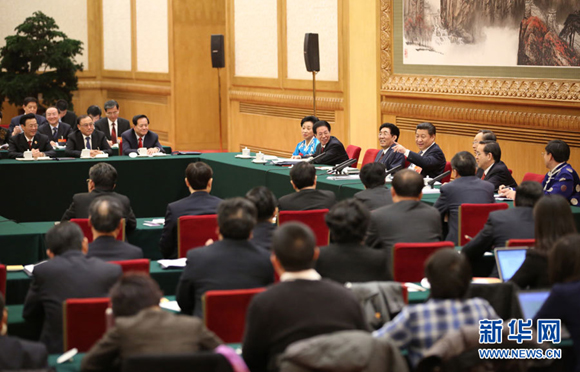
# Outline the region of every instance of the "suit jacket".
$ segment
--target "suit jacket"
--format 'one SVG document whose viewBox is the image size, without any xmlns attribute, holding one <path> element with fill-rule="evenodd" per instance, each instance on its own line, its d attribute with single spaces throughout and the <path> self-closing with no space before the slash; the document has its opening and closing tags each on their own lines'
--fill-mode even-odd
<svg viewBox="0 0 580 372">
<path fill-rule="evenodd" d="M 29 144 L 23 132 L 19 134 L 11 137 L 9 141 L 9 158 L 14 159 L 23 157 L 23 152 L 29 150 Z M 45 156 L 51 157 L 55 157 L 56 153 L 50 144 L 50 141 L 48 137 L 42 134 L 36 133 L 33 139 L 32 144 L 32 148 L 40 151 L 45 153 Z"/>
<path fill-rule="evenodd" d="M 0 371 L 15 370 L 32 370 L 48 368 L 48 354 L 45 346 L 41 343 L 24 340 L 14 337 L 4 336 L 0 336 Z"/>
<path fill-rule="evenodd" d="M 138 141 L 136 137 L 134 129 L 130 129 L 122 134 L 123 150 L 123 155 L 129 155 L 129 153 L 138 151 Z M 159 152 L 164 152 L 163 148 L 158 139 L 158 135 L 151 131 L 147 131 L 149 132 L 144 136 L 143 141 L 143 148 L 151 148 L 156 147 L 161 151 Z"/>
<path fill-rule="evenodd" d="M 278 202 L 279 210 L 306 210 L 329 209 L 336 203 L 336 197 L 333 192 L 328 190 L 308 189 L 303 189 L 298 192 L 286 195 L 280 198 Z"/>
<path fill-rule="evenodd" d="M 9 128 L 10 133 L 12 133 L 15 127 L 20 125 L 20 118 L 24 115 L 19 115 L 13 118 L 12 118 L 10 123 Z M 44 116 L 35 114 L 36 119 L 39 126 L 47 122 L 45 117 Z"/>
<path fill-rule="evenodd" d="M 178 284 L 176 298 L 181 309 L 182 313 L 203 317 L 202 303 L 201 298 L 209 290 L 243 289 L 264 287 L 272 283 L 274 278 L 274 273 L 270 258 L 270 253 L 255 246 L 247 240 L 235 240 L 226 238 L 207 246 L 193 249 L 187 252 L 187 264 L 181 276 Z"/>
<path fill-rule="evenodd" d="M 252 233 L 252 239 L 249 241 L 256 246 L 265 250 L 269 252 L 271 250 L 272 236 L 276 229 L 277 225 L 272 223 L 268 221 L 258 222 L 255 226 Z"/>
<path fill-rule="evenodd" d="M 105 117 L 100 119 L 95 122 L 95 128 L 104 134 L 107 140 L 111 140 L 111 135 L 108 122 L 108 119 Z M 130 130 L 130 122 L 127 120 L 119 117 L 117 120 L 116 131 L 117 137 L 120 137 L 126 131 Z"/>
<path fill-rule="evenodd" d="M 116 198 L 121 204 L 123 208 L 123 216 L 125 219 L 125 226 L 127 231 L 131 231 L 135 229 L 136 225 L 136 218 L 132 210 L 129 199 L 127 196 L 119 194 L 111 190 L 105 190 L 96 188 L 91 192 L 74 194 L 72 203 L 63 215 L 61 221 L 66 221 L 72 218 L 89 218 L 88 210 L 91 203 L 94 199 L 100 196 L 108 196 Z"/>
<path fill-rule="evenodd" d="M 222 199 L 202 191 L 196 191 L 188 196 L 175 202 L 168 204 L 165 218 L 165 222 L 159 244 L 160 250 L 165 258 L 177 258 L 177 220 L 182 216 L 216 214 L 218 206 Z"/>
<path fill-rule="evenodd" d="M 62 304 L 64 300 L 71 298 L 107 297 L 109 290 L 122 274 L 120 266 L 107 263 L 95 258 L 86 258 L 80 250 L 69 250 L 40 265 L 35 267 L 34 272 L 28 293 L 24 303 L 23 316 L 25 320 L 34 322 L 38 321 L 42 322 L 42 330 L 40 339 L 47 347 L 49 353 L 63 353 L 63 321 Z"/>
<path fill-rule="evenodd" d="M 125 242 L 117 240 L 113 237 L 109 236 L 101 236 L 89 244 L 89 250 L 86 256 L 89 257 L 95 257 L 105 261 L 119 261 L 124 260 L 139 259 L 143 258 L 143 252 L 141 248 Z"/>
<path fill-rule="evenodd" d="M 73 127 L 76 127 L 76 123 L 77 117 L 75 113 L 73 111 L 67 110 L 67 112 L 61 119 L 61 121 L 68 124 Z"/>
<path fill-rule="evenodd" d="M 444 154 L 438 145 L 435 142 L 422 156 L 415 152 L 410 151 L 407 159 L 410 163 L 412 163 L 422 168 L 421 174 L 425 177 L 429 176 L 429 177 L 433 178 L 443 173 L 445 168 L 446 163 L 446 159 Z"/>
<path fill-rule="evenodd" d="M 0 145 L 9 144 L 9 141 L 11 137 L 11 133 L 8 129 L 1 127 L 0 128 Z"/>
<path fill-rule="evenodd" d="M 499 188 L 499 186 L 504 185 L 508 187 L 517 187 L 517 184 L 506 165 L 501 161 L 493 164 L 491 168 L 485 176 L 484 180 L 490 182 L 494 185 L 496 192 Z M 483 169 L 479 168 L 476 175 L 480 180 L 484 173 Z"/>
<path fill-rule="evenodd" d="M 68 123 L 61 122 L 58 124 L 57 135 L 56 140 L 53 136 L 52 129 L 51 125 L 47 122 L 38 128 L 38 132 L 47 136 L 50 141 L 54 141 L 56 142 L 60 139 L 68 139 L 68 137 L 72 131 L 71 127 Z"/>
<path fill-rule="evenodd" d="M 474 176 L 468 176 L 464 177 L 460 177 L 449 183 L 441 186 L 440 195 L 434 206 L 441 214 L 442 218 L 447 214 L 449 215 L 448 220 L 448 233 L 445 240 L 453 242 L 457 245 L 459 240 L 458 237 L 458 209 L 461 204 L 468 203 L 484 204 L 487 203 L 495 203 L 494 194 L 494 188 L 493 184 L 482 180 Z"/>
<path fill-rule="evenodd" d="M 404 166 L 405 160 L 404 154 L 392 151 L 392 147 L 397 146 L 394 143 L 383 157 L 383 149 L 380 150 L 376 157 L 374 161 L 384 164 L 387 170 L 391 169 L 399 165 Z"/>
<path fill-rule="evenodd" d="M 334 280 L 340 283 L 352 282 L 387 281 L 393 280 L 390 267 L 388 267 L 389 261 L 387 257 L 386 251 L 373 249 L 361 244 L 351 243 L 334 243 L 321 248 L 319 257 L 316 263 L 316 270 L 322 277 Z"/>
<path fill-rule="evenodd" d="M 332 136 L 322 152 L 322 145 L 319 143 L 313 156 L 314 157 L 324 153 L 325 155 L 315 161 L 314 163 L 319 164 L 335 165 L 343 162 L 349 159 L 349 158 L 343 145 L 336 137 Z"/>
<path fill-rule="evenodd" d="M 355 194 L 354 198 L 360 201 L 371 211 L 379 208 L 393 203 L 391 194 L 390 190 L 383 186 L 379 186 L 371 189 L 366 189 Z"/>
<path fill-rule="evenodd" d="M 80 157 L 83 149 L 85 149 L 85 142 L 83 134 L 78 130 L 71 132 L 67 139 L 65 151 L 66 156 L 73 157 Z M 107 154 L 110 156 L 114 153 L 106 140 L 105 135 L 101 132 L 95 130 L 91 135 L 91 148 L 95 150 L 100 150 Z"/>
<path fill-rule="evenodd" d="M 81 366 L 81 371 L 110 371 L 121 370 L 122 360 L 135 355 L 160 354 L 169 354 L 192 353 L 201 350 L 212 350 L 223 343 L 215 334 L 207 329 L 199 318 L 175 314 L 155 308 L 147 308 L 133 316 L 116 318 L 114 327 L 107 332 L 91 349 L 82 359 Z"/>
</svg>

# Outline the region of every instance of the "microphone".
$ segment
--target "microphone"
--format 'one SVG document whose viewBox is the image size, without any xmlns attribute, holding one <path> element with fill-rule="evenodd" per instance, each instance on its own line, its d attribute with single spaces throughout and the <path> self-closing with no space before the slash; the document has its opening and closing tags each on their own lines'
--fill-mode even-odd
<svg viewBox="0 0 580 372">
<path fill-rule="evenodd" d="M 447 176 L 451 173 L 451 171 L 447 171 L 437 176 L 430 181 L 428 183 L 429 187 L 430 185 L 433 190 L 434 186 L 434 183 L 441 180 Z"/>
<path fill-rule="evenodd" d="M 349 159 L 341 163 L 337 164 L 332 168 L 331 172 L 333 172 L 339 167 L 351 160 L 352 159 Z"/>
<path fill-rule="evenodd" d="M 351 165 L 355 163 L 356 163 L 357 159 L 353 159 L 355 158 L 351 159 L 350 159 L 336 166 L 335 167 L 332 171 L 333 172 L 337 174 L 339 174 L 343 171 L 342 170 Z"/>
<path fill-rule="evenodd" d="M 314 157 L 307 160 L 305 160 L 309 163 L 312 163 L 316 160 L 320 159 L 320 158 L 326 154 L 322 153 Z"/>
<path fill-rule="evenodd" d="M 392 174 L 396 172 L 402 168 L 402 165 L 397 165 L 399 166 L 396 166 L 385 172 L 385 177 Z"/>
</svg>

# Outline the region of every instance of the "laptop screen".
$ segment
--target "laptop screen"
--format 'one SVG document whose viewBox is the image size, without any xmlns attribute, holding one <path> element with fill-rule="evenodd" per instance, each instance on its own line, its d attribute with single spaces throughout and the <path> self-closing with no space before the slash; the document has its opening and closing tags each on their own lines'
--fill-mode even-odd
<svg viewBox="0 0 580 372">
<path fill-rule="evenodd" d="M 509 280 L 517 271 L 525 260 L 526 254 L 527 249 L 524 248 L 520 249 L 496 249 L 497 264 L 501 279 L 505 282 Z"/>
<path fill-rule="evenodd" d="M 518 292 L 518 299 L 523 316 L 524 319 L 533 319 L 549 295 L 550 292 L 546 290 L 547 291 L 524 291 Z"/>
</svg>

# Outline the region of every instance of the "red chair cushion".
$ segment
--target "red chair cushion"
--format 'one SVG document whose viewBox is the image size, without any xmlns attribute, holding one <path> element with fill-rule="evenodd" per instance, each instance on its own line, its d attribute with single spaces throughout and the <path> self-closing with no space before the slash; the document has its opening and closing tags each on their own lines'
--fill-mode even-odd
<svg viewBox="0 0 580 372">
<path fill-rule="evenodd" d="M 459 239 L 459 245 L 462 246 L 471 240 L 465 236 L 473 238 L 482 230 L 488 218 L 490 212 L 500 210 L 508 209 L 508 203 L 476 204 L 464 203 L 459 208 L 459 223 L 458 227 Z"/>
<path fill-rule="evenodd" d="M 136 272 L 143 273 L 149 275 L 150 271 L 150 259 L 132 259 L 134 260 L 112 261 L 108 262 L 110 263 L 120 265 L 124 274 L 131 272 Z"/>
<path fill-rule="evenodd" d="M 181 258 L 186 257 L 187 253 L 190 249 L 196 248 L 204 246 L 208 239 L 213 239 L 214 241 L 218 239 L 217 228 L 217 217 L 214 213 L 213 215 L 189 216 L 183 216 L 178 219 L 178 256 Z"/>
<path fill-rule="evenodd" d="M 83 232 L 83 235 L 87 238 L 89 243 L 90 243 L 94 240 L 91 227 L 90 227 L 88 222 L 88 218 L 74 218 L 69 221 L 76 223 L 80 227 Z M 125 227 L 124 218 L 123 221 L 123 229 L 120 230 L 116 238 L 116 240 L 123 241 L 125 240 Z"/>
<path fill-rule="evenodd" d="M 0 292 L 4 298 L 5 300 L 6 296 L 6 287 L 7 273 L 6 266 L 4 265 L 0 265 Z M 0 313 L 0 317 L 1 319 L 1 315 Z"/>
<path fill-rule="evenodd" d="M 328 212 L 328 209 L 321 209 L 319 210 L 295 211 L 280 211 L 278 221 L 279 225 L 291 221 L 296 221 L 301 222 L 309 226 L 313 231 L 316 237 L 317 242 L 316 243 L 319 247 L 328 245 L 329 239 L 329 230 L 325 220 L 325 216 Z"/>
<path fill-rule="evenodd" d="M 68 350 L 72 348 L 77 348 L 79 352 L 86 352 L 105 334 L 107 327 L 105 311 L 109 306 L 109 298 L 88 298 L 84 299 L 68 299 L 63 304 L 63 320 L 64 349 Z"/>
<path fill-rule="evenodd" d="M 522 182 L 527 181 L 535 181 L 541 183 L 542 183 L 545 177 L 544 175 L 528 172 L 524 174 L 524 176 Z"/>
<path fill-rule="evenodd" d="M 451 172 L 448 176 L 444 177 L 441 181 L 442 184 L 450 182 L 451 178 Z M 444 167 L 444 172 L 453 170 L 452 169 L 451 164 L 450 162 L 446 162 L 445 169 Z"/>
<path fill-rule="evenodd" d="M 366 165 L 366 164 L 374 162 L 377 155 L 381 150 L 377 149 L 367 149 L 364 155 L 363 159 L 362 166 Z"/>
<path fill-rule="evenodd" d="M 352 145 L 348 145 L 346 149 L 347 154 L 350 159 L 356 159 L 356 163 L 350 166 L 355 168 L 358 166 L 358 162 L 360 157 L 361 149 L 362 151 L 361 147 L 356 146 Z"/>
<path fill-rule="evenodd" d="M 535 239 L 511 239 L 507 241 L 507 247 L 531 247 L 535 246 Z"/>
<path fill-rule="evenodd" d="M 424 262 L 436 251 L 443 248 L 454 248 L 454 243 L 449 241 L 442 241 L 444 242 L 422 243 L 399 243 L 395 244 L 393 252 L 393 276 L 395 281 L 402 282 L 420 282 L 424 276 Z"/>
</svg>

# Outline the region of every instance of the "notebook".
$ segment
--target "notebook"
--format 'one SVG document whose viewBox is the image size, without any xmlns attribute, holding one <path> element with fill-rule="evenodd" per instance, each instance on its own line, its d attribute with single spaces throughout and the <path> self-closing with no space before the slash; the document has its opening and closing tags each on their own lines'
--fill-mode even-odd
<svg viewBox="0 0 580 372">
<path fill-rule="evenodd" d="M 500 279 L 505 282 L 509 280 L 517 271 L 525 260 L 527 248 L 525 247 L 520 247 L 516 248 L 496 248 L 494 253 L 498 270 L 499 271 Z"/>
</svg>

